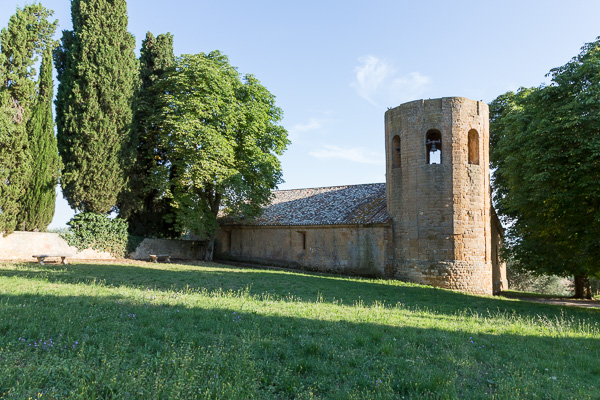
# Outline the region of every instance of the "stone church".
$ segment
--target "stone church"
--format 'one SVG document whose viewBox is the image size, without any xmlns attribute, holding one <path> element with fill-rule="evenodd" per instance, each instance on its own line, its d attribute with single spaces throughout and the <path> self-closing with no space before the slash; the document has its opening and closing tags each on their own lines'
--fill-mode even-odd
<svg viewBox="0 0 600 400">
<path fill-rule="evenodd" d="M 498 254 L 502 239 L 503 229 L 491 205 L 489 163 L 489 111 L 486 103 L 458 97 L 412 101 L 385 112 L 386 182 L 382 183 L 276 191 L 261 217 L 250 220 L 224 220 L 215 242 L 215 258 L 343 274 L 397 279 L 478 294 L 492 294 L 507 289 L 506 269 Z"/>
</svg>

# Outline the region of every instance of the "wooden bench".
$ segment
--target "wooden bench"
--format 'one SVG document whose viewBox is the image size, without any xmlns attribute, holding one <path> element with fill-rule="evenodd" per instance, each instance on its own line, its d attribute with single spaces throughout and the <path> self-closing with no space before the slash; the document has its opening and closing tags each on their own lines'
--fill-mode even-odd
<svg viewBox="0 0 600 400">
<path fill-rule="evenodd" d="M 38 261 L 40 265 L 45 265 L 43 261 L 47 258 L 61 258 L 61 264 L 66 265 L 68 264 L 67 259 L 71 255 L 34 255 L 31 257 L 37 258 Z"/>
<path fill-rule="evenodd" d="M 164 255 L 149 255 L 151 262 L 157 263 L 159 260 L 163 260 L 166 262 L 170 262 L 170 255 L 166 255 L 162 254 Z"/>
</svg>

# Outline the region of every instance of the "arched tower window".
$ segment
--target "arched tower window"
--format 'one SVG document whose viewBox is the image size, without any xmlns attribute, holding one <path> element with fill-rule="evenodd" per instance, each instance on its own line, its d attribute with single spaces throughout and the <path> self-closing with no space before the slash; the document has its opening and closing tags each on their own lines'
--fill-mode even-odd
<svg viewBox="0 0 600 400">
<path fill-rule="evenodd" d="M 442 158 L 442 148 L 441 133 L 436 130 L 431 130 L 427 132 L 426 139 L 427 164 L 441 164 Z"/>
<path fill-rule="evenodd" d="M 479 133 L 473 129 L 468 132 L 468 163 L 470 164 L 479 165 Z"/>
<path fill-rule="evenodd" d="M 392 168 L 397 168 L 401 167 L 401 144 L 400 137 L 397 135 L 393 137 L 392 144 Z"/>
</svg>

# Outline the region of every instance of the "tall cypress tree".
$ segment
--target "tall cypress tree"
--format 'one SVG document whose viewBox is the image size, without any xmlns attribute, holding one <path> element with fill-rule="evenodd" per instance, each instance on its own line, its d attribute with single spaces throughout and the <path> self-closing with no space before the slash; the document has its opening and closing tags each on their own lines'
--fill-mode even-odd
<svg viewBox="0 0 600 400">
<path fill-rule="evenodd" d="M 31 174 L 31 157 L 28 145 L 28 138 L 26 126 L 31 114 L 31 107 L 36 95 L 36 85 L 35 78 L 37 74 L 34 65 L 38 60 L 37 55 L 53 43 L 52 38 L 58 21 L 48 22 L 53 12 L 36 3 L 17 10 L 10 20 L 7 28 L 3 29 L 0 35 L 1 48 L 0 53 L 0 232 L 9 233 L 22 224 L 21 223 L 23 197 L 28 187 Z"/>
<path fill-rule="evenodd" d="M 24 124 L 20 123 L 21 117 L 5 87 L 1 87 L 0 92 L 0 233 L 11 233 L 17 226 L 20 203 L 24 188 L 24 179 L 28 171 L 28 163 L 29 155 L 27 151 L 26 135 Z M 5 69 L 0 66 L 0 73 Z M 4 58 L 0 54 L 0 59 Z"/>
<path fill-rule="evenodd" d="M 58 140 L 58 147 L 63 163 L 61 182 L 63 193 L 72 208 L 82 212 L 107 213 L 116 206 L 118 196 L 125 186 L 125 171 L 131 158 L 129 146 L 131 141 L 132 104 L 138 79 L 138 63 L 134 55 L 135 39 L 127 30 L 128 19 L 125 0 L 72 0 L 72 13 L 73 31 L 63 31 L 61 44 L 55 53 L 55 63 L 58 73 L 59 84 L 56 103 Z"/>
<path fill-rule="evenodd" d="M 58 182 L 59 170 L 59 159 L 55 134 L 52 109 L 53 89 L 52 71 L 53 72 L 51 47 L 48 47 L 44 54 L 39 79 L 39 91 L 32 110 L 32 114 L 27 124 L 30 152 L 32 156 L 31 167 L 31 180 L 22 202 L 21 219 L 25 230 L 45 230 L 52 220 L 54 213 L 56 196 L 55 187 Z"/>
<path fill-rule="evenodd" d="M 160 127 L 162 123 L 161 110 L 164 105 L 164 91 L 161 87 L 161 82 L 174 65 L 173 36 L 168 33 L 156 37 L 149 31 L 142 43 L 140 55 L 140 76 L 141 86 L 137 96 L 133 124 L 137 147 L 137 154 L 135 163 L 131 171 L 129 191 L 122 198 L 120 205 L 120 214 L 128 220 L 131 233 L 144 236 L 177 236 L 173 223 L 166 222 L 165 217 L 172 213 L 169 202 L 155 189 L 156 185 L 152 181 L 154 177 L 152 169 L 163 163 L 166 158 L 159 146 Z"/>
</svg>

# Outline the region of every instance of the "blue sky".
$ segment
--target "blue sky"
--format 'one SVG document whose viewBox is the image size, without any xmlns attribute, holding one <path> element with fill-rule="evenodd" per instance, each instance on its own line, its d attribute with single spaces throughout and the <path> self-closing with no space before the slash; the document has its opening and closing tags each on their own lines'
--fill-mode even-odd
<svg viewBox="0 0 600 400">
<path fill-rule="evenodd" d="M 285 183 L 279 186 L 283 189 L 380 182 L 385 181 L 383 117 L 386 109 L 414 99 L 459 96 L 489 102 L 502 93 L 523 86 L 537 86 L 548 79 L 544 76 L 552 68 L 562 65 L 579 52 L 580 47 L 600 35 L 600 1 L 512 1 L 333 1 L 240 1 L 128 0 L 129 30 L 135 35 L 138 48 L 147 31 L 157 34 L 169 32 L 174 35 L 175 54 L 179 55 L 221 50 L 242 73 L 253 73 L 277 98 L 277 105 L 284 110 L 283 125 L 288 129 L 292 143 L 282 158 Z M 60 23 L 59 30 L 71 28 L 70 0 L 46 0 L 41 4 L 53 10 Z M 61 227 L 74 215 L 64 200 L 58 198 L 55 218 L 50 227 Z M 2 0 L 0 11 L 0 26 L 6 26 L 10 15 L 26 2 L 19 0 Z"/>
</svg>

